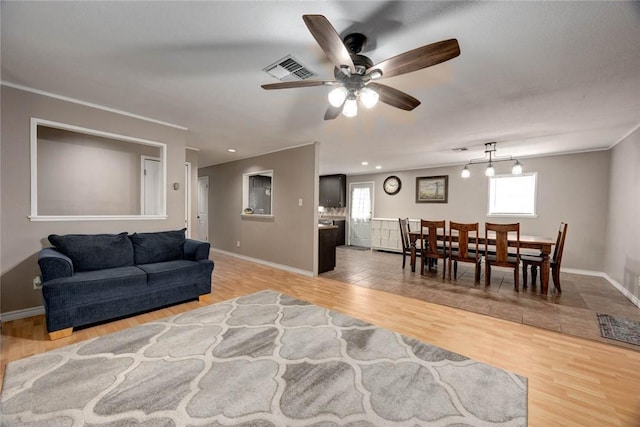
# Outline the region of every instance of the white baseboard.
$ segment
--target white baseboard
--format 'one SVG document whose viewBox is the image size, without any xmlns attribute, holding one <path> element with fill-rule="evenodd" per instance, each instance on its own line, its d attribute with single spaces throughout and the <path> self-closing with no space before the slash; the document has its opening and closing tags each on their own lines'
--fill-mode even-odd
<svg viewBox="0 0 640 427">
<path fill-rule="evenodd" d="M 296 268 L 289 266 L 275 263 L 256 258 L 246 256 L 224 250 L 219 249 L 211 247 L 211 251 L 216 251 L 221 253 L 248 261 L 253 262 L 271 267 L 282 270 L 310 277 L 314 276 L 313 272 Z M 214 284 L 215 287 L 215 281 Z"/>
<path fill-rule="evenodd" d="M 575 269 L 567 269 L 561 268 L 561 272 L 583 275 L 589 276 L 602 277 L 606 280 L 619 291 L 635 305 L 640 308 L 640 299 L 634 295 L 627 289 L 621 284 L 612 278 L 607 274 L 603 272 Z"/>
<path fill-rule="evenodd" d="M 45 314 L 44 306 L 37 306 L 39 307 L 34 307 L 26 309 L 13 311 L 4 313 L 0 313 L 0 322 L 5 322 L 36 316 Z"/>
</svg>

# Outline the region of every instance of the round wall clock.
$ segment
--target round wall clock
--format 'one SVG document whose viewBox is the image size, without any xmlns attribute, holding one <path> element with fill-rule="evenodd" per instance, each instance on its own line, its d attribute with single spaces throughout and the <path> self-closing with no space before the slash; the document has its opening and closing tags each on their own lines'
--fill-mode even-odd
<svg viewBox="0 0 640 427">
<path fill-rule="evenodd" d="M 398 193 L 400 191 L 401 187 L 401 179 L 396 176 L 390 176 L 385 179 L 385 180 L 383 184 L 383 188 L 386 193 L 390 195 L 394 195 Z"/>
</svg>

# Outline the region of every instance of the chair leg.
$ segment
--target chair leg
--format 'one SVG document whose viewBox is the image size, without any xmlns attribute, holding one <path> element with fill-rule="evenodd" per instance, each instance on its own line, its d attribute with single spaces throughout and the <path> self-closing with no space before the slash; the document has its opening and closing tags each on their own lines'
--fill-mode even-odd
<svg viewBox="0 0 640 427">
<path fill-rule="evenodd" d="M 421 256 L 421 263 L 420 274 L 423 275 L 424 275 L 425 260 L 424 256 Z"/>
<path fill-rule="evenodd" d="M 447 259 L 445 258 L 443 258 L 443 271 L 442 278 L 444 281 L 445 277 L 446 267 L 446 263 Z"/>
<path fill-rule="evenodd" d="M 451 275 L 452 266 L 452 262 L 451 258 L 449 258 L 448 263 L 448 272 L 449 270 L 448 279 L 451 280 L 452 278 L 452 273 Z"/>
<path fill-rule="evenodd" d="M 475 283 L 479 283 L 480 282 L 481 268 L 481 262 L 478 262 L 475 266 Z"/>
<path fill-rule="evenodd" d="M 561 293 L 560 276 L 560 272 L 558 268 L 552 267 L 552 277 L 554 285 L 558 292 L 559 293 Z"/>
<path fill-rule="evenodd" d="M 537 275 L 537 266 L 533 264 L 531 266 L 531 275 L 532 281 L 531 279 L 532 285 L 532 287 L 535 287 L 536 283 Z"/>
<path fill-rule="evenodd" d="M 489 287 L 490 285 L 491 275 L 491 271 L 490 264 L 487 262 L 486 261 L 485 268 L 485 287 Z"/>
<path fill-rule="evenodd" d="M 527 273 L 529 265 L 527 262 L 523 262 L 523 274 L 522 272 L 523 278 L 523 286 L 526 290 L 528 284 L 528 280 Z"/>
<path fill-rule="evenodd" d="M 514 286 L 516 291 L 519 292 L 519 264 L 516 264 L 516 265 L 514 269 Z"/>
<path fill-rule="evenodd" d="M 403 257 L 402 268 L 405 269 L 406 261 L 406 254 L 403 250 Z"/>
<path fill-rule="evenodd" d="M 454 261 L 454 266 L 453 264 L 454 270 L 454 279 L 458 280 L 457 279 L 457 275 L 458 263 L 457 261 Z M 449 264 L 449 268 L 451 269 L 451 264 Z"/>
</svg>

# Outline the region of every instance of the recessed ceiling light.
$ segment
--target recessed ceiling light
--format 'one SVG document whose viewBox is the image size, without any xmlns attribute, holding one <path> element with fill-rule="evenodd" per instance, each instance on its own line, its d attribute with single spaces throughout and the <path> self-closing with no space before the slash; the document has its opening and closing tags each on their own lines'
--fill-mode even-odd
<svg viewBox="0 0 640 427">
<path fill-rule="evenodd" d="M 368 165 L 368 162 L 367 161 L 363 161 L 361 164 L 361 165 L 366 166 Z"/>
<path fill-rule="evenodd" d="M 236 149 L 231 148 L 230 147 L 227 151 L 231 153 L 235 153 L 236 151 Z"/>
<path fill-rule="evenodd" d="M 375 169 L 380 169 L 383 167 L 381 165 L 377 165 L 376 167 L 375 165 Z"/>
</svg>

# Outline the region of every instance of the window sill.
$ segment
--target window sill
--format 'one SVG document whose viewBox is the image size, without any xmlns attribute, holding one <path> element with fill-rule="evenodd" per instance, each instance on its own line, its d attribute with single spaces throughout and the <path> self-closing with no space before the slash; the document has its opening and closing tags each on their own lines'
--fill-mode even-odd
<svg viewBox="0 0 640 427">
<path fill-rule="evenodd" d="M 485 216 L 490 217 L 504 217 L 523 218 L 536 218 L 539 216 L 536 214 L 501 214 L 489 213 Z"/>
<path fill-rule="evenodd" d="M 276 219 L 273 215 L 259 214 L 246 214 L 242 213 L 241 215 L 241 219 L 244 220 L 250 220 L 259 221 L 272 222 Z"/>
</svg>

